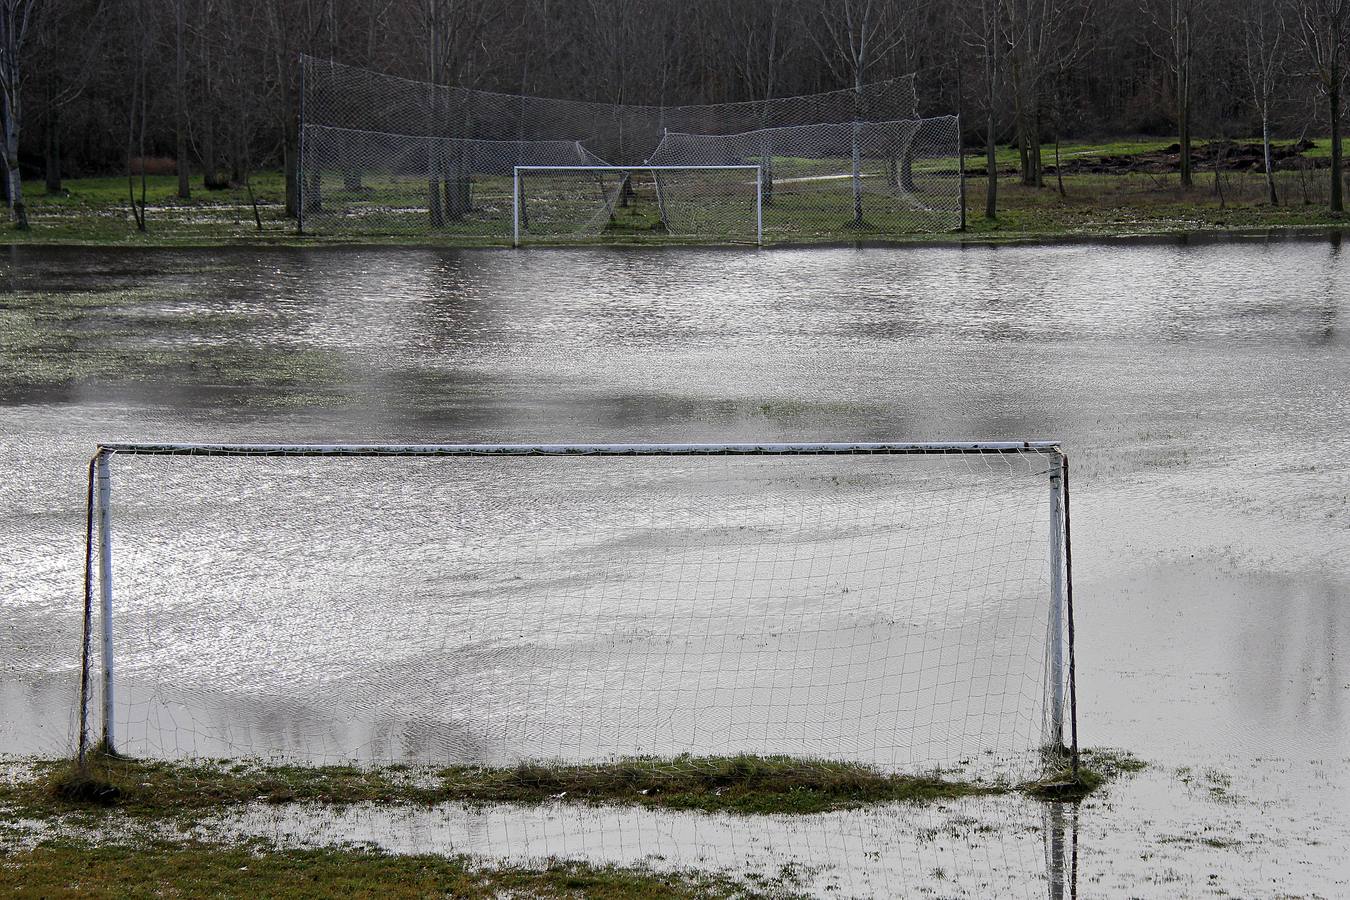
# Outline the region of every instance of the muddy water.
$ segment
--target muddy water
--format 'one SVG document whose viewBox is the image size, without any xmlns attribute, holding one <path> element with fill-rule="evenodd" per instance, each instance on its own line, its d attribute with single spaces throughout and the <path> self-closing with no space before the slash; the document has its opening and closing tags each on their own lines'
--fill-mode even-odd
<svg viewBox="0 0 1350 900">
<path fill-rule="evenodd" d="M 1350 758 L 1350 392 L 1350 258 L 1334 243 L 1244 243 L 1227 245 L 904 250 L 450 252 L 423 250 L 228 251 L 9 251 L 0 298 L 1 626 L 0 751 L 56 753 L 68 747 L 85 457 L 96 439 L 474 441 L 1062 438 L 1071 453 L 1081 729 L 1085 744 L 1128 747 L 1156 768 L 1082 811 L 1079 882 L 1177 884 L 1252 892 L 1345 890 Z M 1205 843 L 1217 823 L 1233 832 Z"/>
</svg>

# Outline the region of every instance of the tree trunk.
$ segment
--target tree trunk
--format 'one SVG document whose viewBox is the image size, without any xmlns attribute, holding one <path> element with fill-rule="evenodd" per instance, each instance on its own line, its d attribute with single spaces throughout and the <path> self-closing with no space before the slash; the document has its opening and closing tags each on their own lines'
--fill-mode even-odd
<svg viewBox="0 0 1350 900">
<path fill-rule="evenodd" d="M 208 110 L 201 124 L 200 132 L 201 146 L 200 156 L 203 170 L 202 180 L 204 188 L 215 189 L 215 169 L 214 122 L 209 110 L 210 104 L 208 103 Z"/>
<path fill-rule="evenodd" d="M 49 195 L 57 195 L 63 191 L 60 158 L 59 127 L 57 113 L 54 109 L 50 109 L 48 113 L 44 143 L 45 185 L 46 190 Z"/>
<path fill-rule="evenodd" d="M 1039 188 L 1043 187 L 1043 157 L 1040 133 L 1041 127 L 1041 121 L 1037 98 L 1033 97 L 1033 103 L 1031 121 L 1032 125 L 1031 129 L 1029 151 L 1029 163 L 1033 177 L 1034 187 Z"/>
<path fill-rule="evenodd" d="M 1271 206 L 1279 204 L 1273 166 L 1273 159 L 1270 135 L 1270 126 L 1268 110 L 1263 107 L 1262 116 L 1263 151 L 1265 173 Z"/>
<path fill-rule="evenodd" d="M 853 198 L 853 226 L 860 229 L 863 225 L 863 213 L 861 171 L 861 127 L 859 123 L 862 114 L 861 103 L 863 88 L 863 68 L 861 60 L 855 60 L 855 91 L 853 101 L 854 109 L 853 113 L 854 121 L 852 132 L 852 176 Z"/>
<path fill-rule="evenodd" d="M 1178 93 L 1179 157 L 1180 173 L 1180 184 L 1183 189 L 1190 189 L 1193 184 L 1191 151 L 1190 113 L 1188 77 L 1179 78 Z"/>
<path fill-rule="evenodd" d="M 1054 157 L 1056 169 L 1057 186 L 1058 192 L 1061 197 L 1066 197 L 1066 190 L 1064 184 L 1060 154 L 1060 136 L 1056 127 L 1054 147 Z"/>
<path fill-rule="evenodd" d="M 341 145 L 343 180 L 344 189 L 351 192 L 360 191 L 363 187 L 361 166 L 356 152 L 353 147 L 353 137 L 344 133 L 340 137 Z"/>
<path fill-rule="evenodd" d="M 1341 113 L 1340 72 L 1334 72 L 1329 87 L 1329 100 L 1331 124 L 1331 179 L 1330 208 L 1332 212 L 1338 213 L 1343 212 Z"/>
<path fill-rule="evenodd" d="M 863 209 L 862 200 L 861 167 L 860 126 L 857 121 L 853 124 L 852 163 L 853 211 L 853 218 L 852 223 L 855 228 L 861 228 L 863 224 Z"/>
<path fill-rule="evenodd" d="M 994 106 L 991 99 L 987 115 L 986 128 L 986 157 L 987 179 L 985 214 L 985 218 L 989 220 L 996 219 L 998 183 L 998 175 L 996 161 L 997 146 L 996 141 L 996 127 Z"/>
<path fill-rule="evenodd" d="M 13 216 L 15 227 L 21 230 L 27 230 L 28 224 L 26 209 L 23 199 L 21 178 L 18 159 L 19 125 L 17 95 L 6 95 L 3 107 L 6 179 L 7 200 Z"/>
<path fill-rule="evenodd" d="M 190 199 L 191 193 L 189 178 L 185 94 L 185 52 L 184 31 L 185 27 L 184 0 L 175 0 L 175 140 L 176 169 L 178 178 L 177 195 L 180 199 Z"/>
<path fill-rule="evenodd" d="M 284 213 L 289 217 L 296 218 L 299 206 L 298 153 L 297 130 L 293 122 L 288 121 L 285 138 L 283 142 L 283 162 L 285 177 L 286 204 Z"/>
<path fill-rule="evenodd" d="M 904 190 L 913 192 L 917 189 L 913 177 L 914 145 L 918 135 L 917 128 L 914 133 L 909 135 L 906 141 L 901 161 L 900 183 Z"/>
</svg>

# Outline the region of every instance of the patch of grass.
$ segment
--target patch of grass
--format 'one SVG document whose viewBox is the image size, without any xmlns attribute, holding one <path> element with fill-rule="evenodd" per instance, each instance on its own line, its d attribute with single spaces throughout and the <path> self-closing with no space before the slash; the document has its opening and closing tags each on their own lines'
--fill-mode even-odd
<svg viewBox="0 0 1350 900">
<path fill-rule="evenodd" d="M 1067 760 L 1061 761 L 1056 768 L 1041 779 L 1022 786 L 1028 795 L 1040 800 L 1055 802 L 1078 802 L 1109 781 L 1122 776 L 1139 772 L 1146 768 L 1147 764 L 1126 751 L 1111 749 L 1097 749 L 1081 751 L 1079 769 L 1076 779 L 1071 766 Z"/>
<path fill-rule="evenodd" d="M 181 896 L 246 896 L 304 898 L 391 898 L 524 896 L 558 898 L 585 897 L 650 897 L 671 898 L 768 896 L 751 887 L 721 876 L 686 872 L 660 873 L 637 867 L 605 867 L 557 861 L 536 868 L 480 865 L 466 858 L 429 855 L 396 856 L 362 849 L 284 850 L 253 845 L 222 847 L 203 843 L 165 844 L 137 847 L 49 841 L 31 849 L 0 857 L 0 879 L 7 885 L 5 895 L 21 898 L 111 898 Z"/>
<path fill-rule="evenodd" d="M 793 758 L 749 756 L 719 757 L 636 758 L 582 766 L 522 765 L 510 768 L 459 766 L 439 769 L 426 767 L 281 766 L 250 762 L 171 763 L 94 756 L 83 773 L 67 760 L 38 762 L 39 778 L 0 785 L 0 804 L 27 815 L 42 817 L 110 805 L 131 816 L 170 817 L 248 803 L 347 805 L 357 803 L 394 803 L 420 805 L 453 802 L 476 804 L 533 804 L 553 802 L 753 815 L 770 814 L 811 814 L 888 803 L 925 803 L 1020 792 L 1042 800 L 1077 800 L 1120 774 L 1137 771 L 1144 763 L 1117 751 L 1085 752 L 1077 783 L 1066 770 L 1029 784 L 953 779 L 938 773 L 918 775 L 888 774 L 857 764 Z"/>
<path fill-rule="evenodd" d="M 173 763 L 98 757 L 82 773 L 70 762 L 45 762 L 39 780 L 0 787 L 0 802 L 38 815 L 95 803 L 113 805 L 131 815 L 161 816 L 247 802 L 332 804 L 465 802 L 474 804 L 566 802 L 744 814 L 807 814 L 893 802 L 919 803 L 1010 792 L 1009 785 L 947 779 L 939 775 L 890 775 L 856 764 L 776 757 L 739 756 L 720 758 L 637 758 L 586 766 L 523 765 L 511 768 L 457 766 L 448 768 L 325 766 L 267 766 L 255 763 Z"/>
</svg>

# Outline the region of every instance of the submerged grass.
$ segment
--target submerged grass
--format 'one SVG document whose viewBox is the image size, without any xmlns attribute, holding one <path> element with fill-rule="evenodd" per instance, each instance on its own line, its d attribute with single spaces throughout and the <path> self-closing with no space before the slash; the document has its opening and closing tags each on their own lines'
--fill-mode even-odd
<svg viewBox="0 0 1350 900">
<path fill-rule="evenodd" d="M 718 875 L 689 872 L 657 872 L 641 867 L 595 866 L 577 862 L 555 861 L 537 866 L 484 866 L 467 858 L 430 855 L 397 856 L 359 848 L 288 850 L 255 845 L 221 846 L 197 842 L 181 844 L 155 843 L 148 846 L 97 845 L 72 841 L 53 841 L 0 857 L 0 880 L 6 884 L 5 895 L 23 898 L 81 897 L 250 896 L 387 898 L 527 896 L 532 897 L 655 897 L 668 898 L 768 896 L 755 888 Z"/>
<path fill-rule="evenodd" d="M 1019 792 L 1032 797 L 1073 800 L 1115 776 L 1143 768 L 1139 760 L 1114 750 L 1084 753 L 1082 792 L 1074 795 L 1044 791 L 1041 786 L 955 781 L 937 775 L 917 777 L 887 775 L 859 765 L 782 757 L 640 758 L 587 766 L 449 767 L 274 766 L 256 762 L 170 763 L 97 755 L 83 772 L 66 759 L 28 763 L 29 774 L 0 780 L 0 812 L 38 840 L 0 843 L 0 881 L 14 897 L 256 896 L 319 897 L 527 896 L 532 897 L 788 897 L 803 892 L 802 869 L 789 861 L 775 874 L 735 875 L 685 869 L 657 870 L 659 857 L 634 865 L 618 866 L 556 860 L 491 863 L 465 856 L 389 854 L 360 844 L 298 849 L 257 839 L 212 841 L 208 817 L 247 803 L 390 804 L 567 802 L 745 814 L 824 812 L 881 803 L 917 803 Z"/>
<path fill-rule="evenodd" d="M 422 805 L 452 802 L 489 805 L 557 802 L 742 814 L 811 814 L 888 803 L 924 803 L 1019 792 L 1038 799 L 1076 801 L 1118 774 L 1135 771 L 1143 765 L 1127 755 L 1099 751 L 1085 754 L 1078 782 L 1064 774 L 1029 784 L 955 779 L 940 773 L 917 775 L 890 774 L 853 763 L 761 756 L 638 758 L 581 766 L 525 765 L 509 768 L 459 766 L 439 769 L 425 767 L 281 766 L 250 762 L 170 763 L 101 756 L 93 758 L 83 772 L 68 760 L 37 763 L 39 777 L 0 785 L 0 804 L 24 814 L 40 817 L 110 806 L 132 816 L 169 817 L 247 803 L 312 804 L 396 803 Z"/>
</svg>

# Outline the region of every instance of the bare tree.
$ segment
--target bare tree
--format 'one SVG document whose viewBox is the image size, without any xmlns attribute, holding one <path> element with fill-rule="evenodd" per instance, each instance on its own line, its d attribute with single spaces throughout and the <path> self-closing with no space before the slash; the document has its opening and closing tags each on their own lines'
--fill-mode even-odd
<svg viewBox="0 0 1350 900">
<path fill-rule="evenodd" d="M 963 18 L 965 43 L 976 50 L 980 64 L 980 106 L 984 112 L 985 126 L 985 148 L 987 180 L 984 217 L 989 220 L 996 220 L 998 187 L 997 168 L 997 134 L 998 92 L 1001 71 L 999 51 L 1003 41 L 1003 24 L 1001 20 L 1001 6 L 999 0 L 966 0 L 966 14 Z"/>
<path fill-rule="evenodd" d="M 1264 168 L 1270 204 L 1278 205 L 1279 201 L 1274 174 L 1271 140 L 1271 123 L 1276 89 L 1283 75 L 1282 45 L 1285 35 L 1285 20 L 1279 9 L 1268 0 L 1237 0 L 1237 16 L 1242 28 L 1242 65 L 1253 106 L 1260 118 L 1262 135 Z"/>
<path fill-rule="evenodd" d="M 817 6 L 817 28 L 811 28 L 809 32 L 831 69 L 841 81 L 849 81 L 853 84 L 858 102 L 862 99 L 867 70 L 873 62 L 893 52 L 905 38 L 904 20 L 895 14 L 894 8 L 880 0 L 830 0 Z M 858 121 L 862 116 L 862 110 L 855 110 L 853 150 L 853 227 L 864 228 L 861 180 L 861 153 Z"/>
<path fill-rule="evenodd" d="M 30 69 L 24 87 L 38 98 L 38 116 L 42 130 L 45 187 L 49 196 L 62 192 L 62 160 L 61 127 L 63 111 L 82 97 L 96 63 L 105 49 L 102 0 L 46 0 L 44 7 L 34 22 L 31 52 L 26 55 Z"/>
<path fill-rule="evenodd" d="M 123 41 L 131 76 L 127 118 L 126 167 L 130 206 L 138 231 L 147 231 L 147 162 L 145 151 L 148 99 L 148 65 L 150 36 L 144 10 L 145 0 L 130 0 L 131 14 L 123 22 Z M 135 176 L 139 165 L 140 195 L 137 200 Z"/>
<path fill-rule="evenodd" d="M 1344 60 L 1347 39 L 1350 35 L 1350 0 L 1289 0 L 1296 25 L 1294 34 L 1312 68 L 1312 74 L 1328 101 L 1331 139 L 1330 210 L 1337 213 L 1344 211 L 1342 171 L 1341 104 L 1345 78 Z"/>
<path fill-rule="evenodd" d="M 1086 25 L 1091 19 L 1091 0 L 1002 0 L 1004 32 L 1012 85 L 1013 112 L 1017 123 L 1019 157 L 1024 185 L 1043 187 L 1043 170 L 1041 137 L 1046 75 L 1063 73 L 1077 61 L 1085 49 Z"/>
<path fill-rule="evenodd" d="M 313 52 L 325 30 L 335 28 L 335 19 L 332 13 L 332 0 L 258 0 L 264 8 L 265 33 L 270 50 L 274 81 L 279 87 L 280 105 L 282 161 L 286 184 L 286 213 L 295 217 L 299 211 L 300 186 L 298 181 L 299 163 L 299 107 L 300 103 L 299 54 Z"/>
<path fill-rule="evenodd" d="M 186 25 L 185 0 L 171 0 L 173 8 L 175 61 L 174 68 L 174 97 L 175 149 L 177 180 L 177 196 L 181 199 L 191 199 L 188 165 L 188 139 L 186 115 L 186 52 L 185 41 Z"/>
<path fill-rule="evenodd" d="M 1196 43 L 1204 0 L 1142 0 L 1142 11 L 1153 26 L 1152 34 L 1146 34 L 1146 41 L 1149 48 L 1167 67 L 1173 78 L 1175 113 L 1179 135 L 1180 184 L 1184 190 L 1193 185 L 1191 149 L 1192 145 L 1191 127 L 1193 88 L 1192 79 L 1196 53 Z"/>
<path fill-rule="evenodd" d="M 0 0 L 0 117 L 4 138 L 6 200 L 17 228 L 28 229 L 28 221 L 23 196 L 18 157 L 22 117 L 22 94 L 23 72 L 20 59 L 33 18 L 35 0 Z"/>
</svg>

